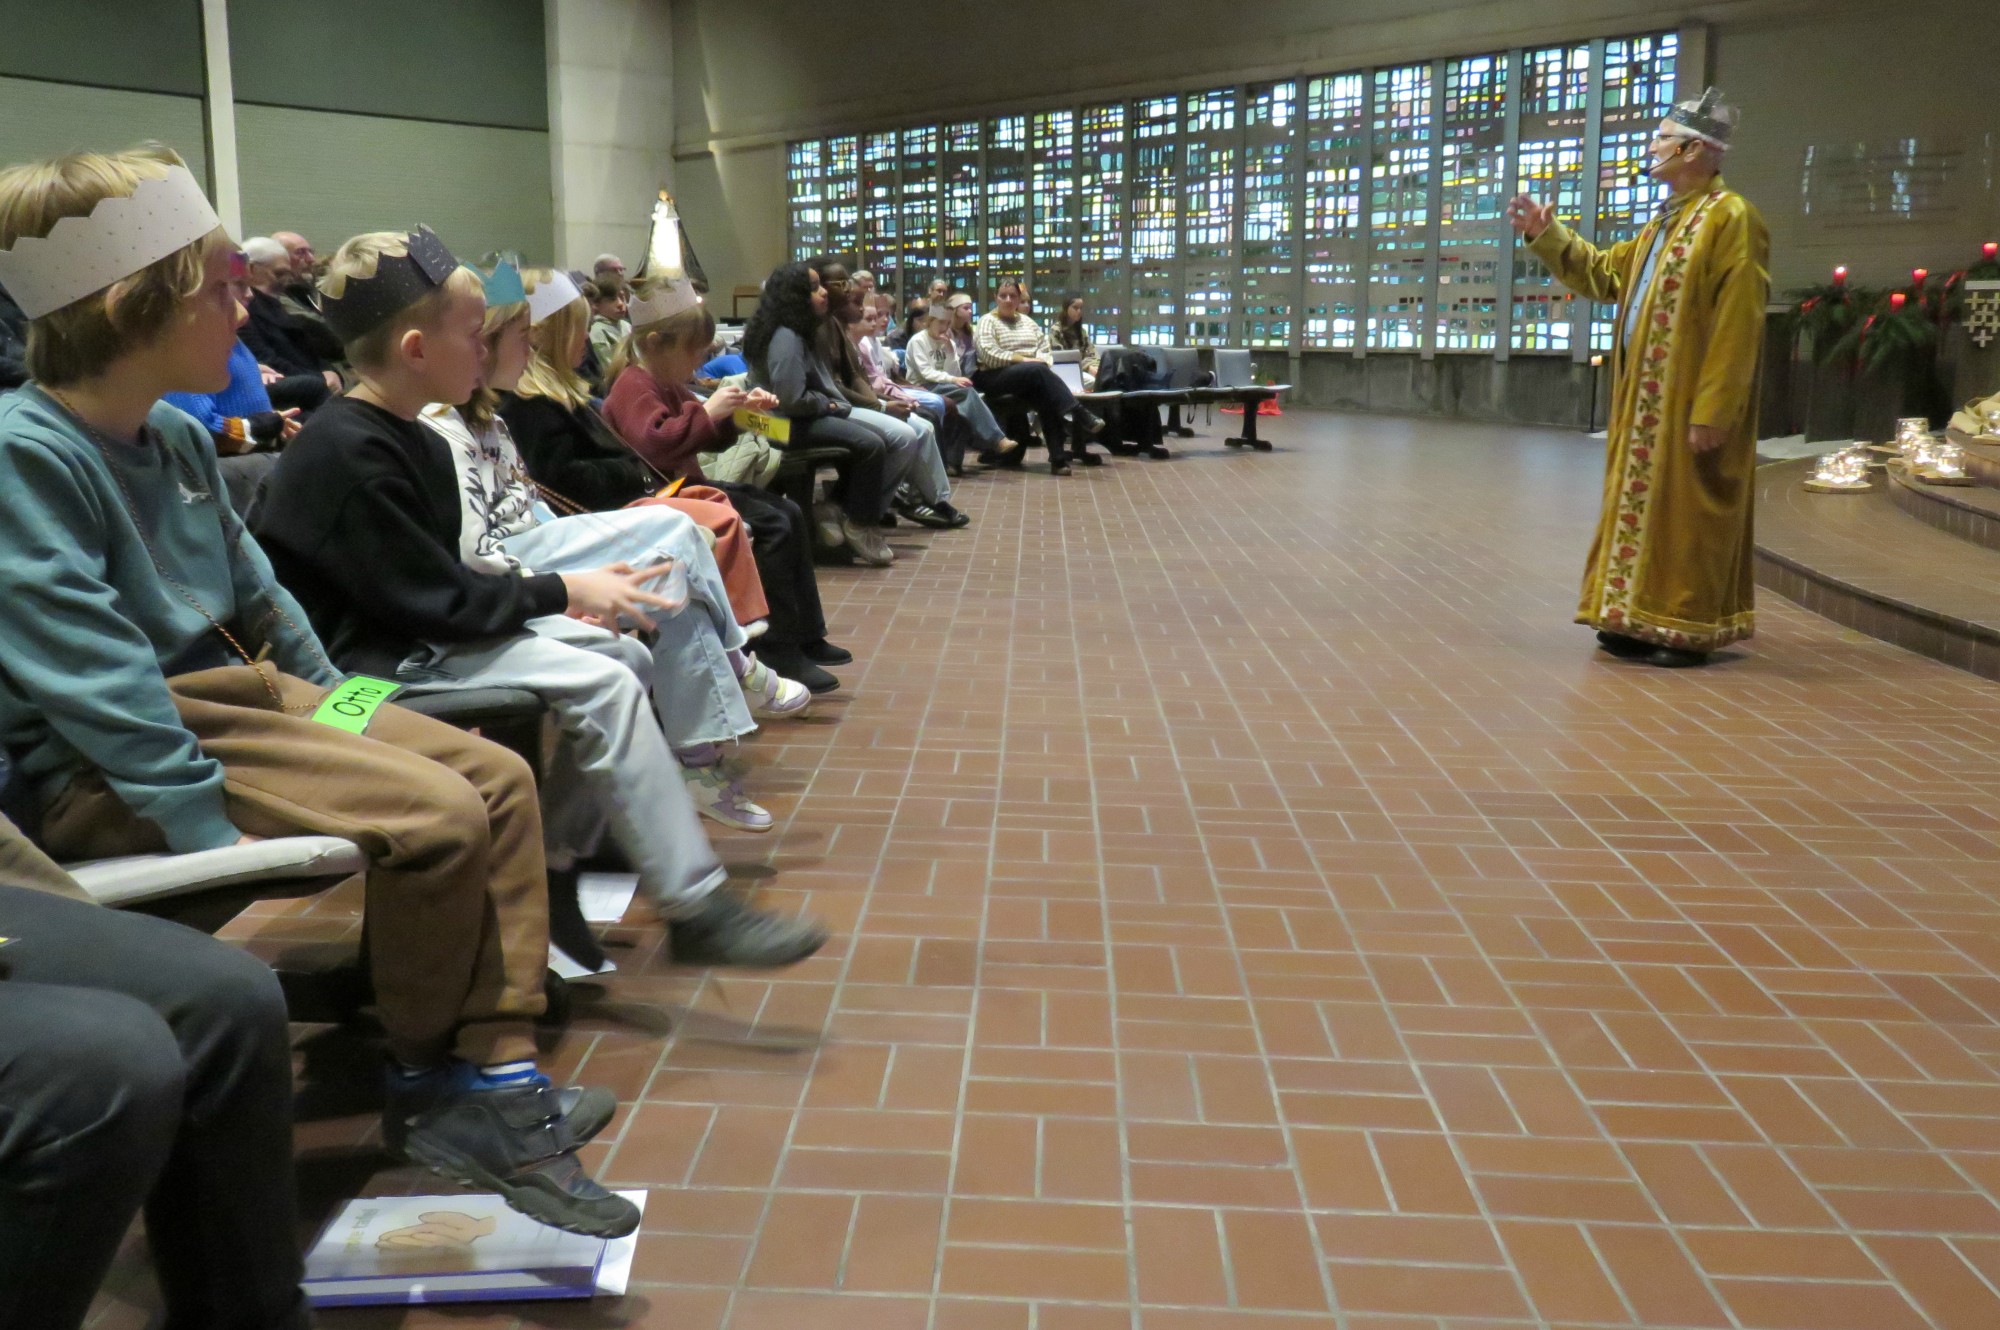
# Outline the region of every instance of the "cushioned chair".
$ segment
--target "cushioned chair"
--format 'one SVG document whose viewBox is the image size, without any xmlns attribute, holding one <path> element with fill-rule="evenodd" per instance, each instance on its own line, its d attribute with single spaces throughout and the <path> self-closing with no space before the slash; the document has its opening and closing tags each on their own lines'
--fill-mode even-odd
<svg viewBox="0 0 2000 1330">
<path fill-rule="evenodd" d="M 1214 353 L 1216 388 L 1229 401 L 1240 403 L 1244 410 L 1243 434 L 1224 440 L 1231 447 L 1245 446 L 1269 452 L 1273 446 L 1257 434 L 1257 418 L 1262 402 L 1276 398 L 1290 385 L 1259 385 L 1254 383 L 1251 353 L 1248 349 L 1217 349 Z"/>
<path fill-rule="evenodd" d="M 1221 400 L 1210 386 L 1214 378 L 1213 374 L 1202 369 L 1199 350 L 1191 347 L 1150 348 L 1156 365 L 1168 380 L 1167 388 L 1182 395 L 1168 404 L 1167 430 L 1182 437 L 1192 437 L 1193 430 L 1182 422 L 1181 407 Z"/>
</svg>

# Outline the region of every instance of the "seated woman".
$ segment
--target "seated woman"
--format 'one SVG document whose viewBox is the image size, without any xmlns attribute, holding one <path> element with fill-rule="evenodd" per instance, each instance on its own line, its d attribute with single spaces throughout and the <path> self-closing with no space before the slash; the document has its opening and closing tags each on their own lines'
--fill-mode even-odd
<svg viewBox="0 0 2000 1330">
<path fill-rule="evenodd" d="M 1084 298 L 1078 294 L 1071 294 L 1066 298 L 1051 338 L 1054 349 L 1079 352 L 1080 379 L 1087 389 L 1095 384 L 1100 365 L 1100 357 L 1090 336 L 1084 315 Z"/>
<path fill-rule="evenodd" d="M 854 411 L 814 344 L 828 308 L 828 294 L 813 266 L 793 262 L 778 269 L 766 281 L 758 307 L 748 322 L 741 346 L 754 384 L 772 392 L 792 426 L 789 448 L 836 448 L 844 455 L 836 465 L 839 479 L 830 492 L 841 513 L 831 532 L 822 525 L 822 537 L 838 537 L 830 544 L 845 544 L 861 563 L 885 567 L 895 559 L 878 530 L 901 471 L 891 473 L 891 437 L 869 419 L 878 413 Z"/>
<path fill-rule="evenodd" d="M 819 693 L 838 687 L 838 680 L 821 666 L 851 662 L 851 654 L 828 643 L 804 515 L 794 502 L 754 484 L 706 480 L 699 458 L 727 450 L 739 434 L 733 416 L 738 407 L 770 412 L 778 402 L 769 392 L 722 384 L 703 402 L 687 386 L 714 334 L 714 317 L 688 284 L 681 283 L 661 297 L 646 293 L 633 307 L 636 323 L 611 363 L 603 417 L 624 445 L 611 459 L 585 439 L 571 465 L 617 467 L 683 483 L 676 498 L 711 495 L 732 506 L 755 535 L 751 546 L 769 610 L 768 630 L 759 642 L 758 656 L 782 674 Z"/>
<path fill-rule="evenodd" d="M 586 353 L 587 303 L 567 276 L 548 269 L 528 269 L 523 275 L 530 309 L 529 364 L 517 381 L 497 393 L 497 408 L 508 427 L 528 479 L 548 504 L 570 513 L 604 512 L 640 505 L 666 506 L 686 515 L 709 533 L 735 616 L 760 646 L 743 681 L 753 709 L 783 713 L 798 704 L 800 691 L 823 692 L 838 687 L 838 680 L 815 666 L 801 671 L 783 648 L 774 654 L 767 640 L 781 614 L 765 591 L 764 562 L 780 552 L 760 549 L 755 540 L 765 537 L 720 489 L 676 483 L 681 478 L 652 469 L 616 436 L 594 406 L 578 365 Z M 780 542 L 784 532 L 772 530 L 769 539 Z"/>
<path fill-rule="evenodd" d="M 1014 279 L 1005 279 L 996 290 L 996 308 L 979 318 L 973 333 L 979 367 L 972 375 L 973 384 L 984 393 L 1004 393 L 1021 399 L 1039 417 L 1054 476 L 1072 473 L 1063 453 L 1066 437 L 1081 465 L 1101 466 L 1102 458 L 1087 452 L 1087 440 L 1102 427 L 1101 422 L 1078 404 L 1072 391 L 1053 371 L 1050 343 L 1042 328 L 1022 309 L 1022 285 Z"/>
</svg>

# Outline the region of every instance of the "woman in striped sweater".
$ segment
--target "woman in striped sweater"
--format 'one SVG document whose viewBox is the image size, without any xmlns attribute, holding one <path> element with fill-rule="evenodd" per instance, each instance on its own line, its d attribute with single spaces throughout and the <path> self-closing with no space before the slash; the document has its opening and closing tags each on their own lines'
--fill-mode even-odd
<svg viewBox="0 0 2000 1330">
<path fill-rule="evenodd" d="M 1055 374 L 1047 333 L 1022 309 L 1023 295 L 1019 281 L 1004 279 L 996 290 L 996 307 L 978 320 L 974 333 L 979 367 L 972 376 L 974 386 L 983 394 L 1003 394 L 1021 399 L 1039 417 L 1054 476 L 1072 474 L 1063 450 L 1066 436 L 1077 461 L 1086 466 L 1100 466 L 1103 458 L 1086 452 L 1088 438 L 1102 428 L 1102 423 L 1078 403 L 1070 388 Z"/>
</svg>

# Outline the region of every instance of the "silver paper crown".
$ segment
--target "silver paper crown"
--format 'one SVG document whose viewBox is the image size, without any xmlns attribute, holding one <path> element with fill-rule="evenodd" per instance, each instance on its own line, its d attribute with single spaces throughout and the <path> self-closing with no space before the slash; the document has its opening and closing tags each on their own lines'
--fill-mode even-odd
<svg viewBox="0 0 2000 1330">
<path fill-rule="evenodd" d="M 628 304 L 628 318 L 633 328 L 644 327 L 701 305 L 703 300 L 690 281 L 683 277 L 655 285 L 645 296 L 634 296 Z"/>
<path fill-rule="evenodd" d="M 531 325 L 539 324 L 563 308 L 581 298 L 581 291 L 566 273 L 555 271 L 550 277 L 539 282 L 527 296 Z"/>
<path fill-rule="evenodd" d="M 1666 114 L 1666 120 L 1719 147 L 1727 148 L 1740 115 L 1737 109 L 1723 104 L 1720 90 L 1710 85 L 1698 100 L 1678 103 Z"/>
<path fill-rule="evenodd" d="M 0 279 L 28 319 L 40 318 L 97 292 L 196 242 L 222 225 L 194 176 L 183 166 L 171 166 L 164 177 L 142 180 L 131 195 L 102 198 L 88 215 L 62 218 L 42 237 L 22 237 L 0 255 Z"/>
</svg>

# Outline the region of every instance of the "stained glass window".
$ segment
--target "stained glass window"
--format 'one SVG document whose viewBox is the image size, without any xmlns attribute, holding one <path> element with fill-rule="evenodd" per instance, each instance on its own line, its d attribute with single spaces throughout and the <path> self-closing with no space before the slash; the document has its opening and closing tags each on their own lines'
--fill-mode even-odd
<svg viewBox="0 0 2000 1330">
<path fill-rule="evenodd" d="M 900 196 L 898 186 L 898 135 L 893 131 L 864 134 L 861 143 L 861 175 L 863 226 L 862 262 L 876 273 L 880 288 L 894 290 L 902 264 Z"/>
<path fill-rule="evenodd" d="M 1231 312 L 1241 272 L 1236 243 L 1238 125 L 1235 88 L 1188 95 L 1185 102 L 1184 169 L 1182 174 L 1184 343 L 1217 346 L 1231 343 Z"/>
<path fill-rule="evenodd" d="M 1025 116 L 1004 116 L 986 121 L 985 272 L 988 291 L 1003 278 L 1025 278 L 1027 211 L 1027 121 Z"/>
<path fill-rule="evenodd" d="M 955 288 L 978 294 L 980 290 L 980 259 L 984 241 L 981 212 L 982 202 L 982 183 L 980 175 L 980 122 L 966 121 L 942 126 L 943 194 L 941 212 L 941 245 L 944 274 Z"/>
<path fill-rule="evenodd" d="M 1288 347 L 1291 341 L 1296 283 L 1296 229 L 1293 218 L 1297 188 L 1295 139 L 1299 120 L 1298 83 L 1289 81 L 1250 86 L 1244 106 L 1245 142 L 1242 211 L 1241 289 L 1243 341 L 1251 347 Z"/>
<path fill-rule="evenodd" d="M 1553 205 L 1559 218 L 1578 219 L 1583 209 L 1583 164 L 1589 90 L 1590 49 L 1586 44 L 1530 50 L 1524 53 L 1519 100 L 1519 138 L 1514 173 L 1514 188 Z M 1558 352 L 1570 350 L 1572 298 L 1524 244 L 1512 245 L 1514 271 L 1511 319 L 1511 350 L 1521 352 Z"/>
<path fill-rule="evenodd" d="M 1094 340 L 1112 343 L 1120 339 L 1125 322 L 1127 284 L 1126 280 L 1125 203 L 1127 160 L 1127 107 L 1120 103 L 1083 109 L 1077 143 L 1079 159 L 1078 200 L 1081 209 L 1080 250 L 1080 283 Z"/>
<path fill-rule="evenodd" d="M 807 258 L 818 251 L 824 234 L 823 213 L 823 144 L 817 140 L 789 144 L 787 160 L 787 188 L 792 257 L 796 260 Z"/>
<path fill-rule="evenodd" d="M 1431 65 L 1419 64 L 1374 71 L 1372 93 L 1372 172 L 1369 204 L 1370 250 L 1368 310 L 1368 347 L 1377 349 L 1414 350 L 1421 345 L 1426 314 L 1425 292 L 1428 257 L 1434 243 L 1428 199 L 1434 163 Z"/>
<path fill-rule="evenodd" d="M 1496 345 L 1499 323 L 1498 298 L 1502 263 L 1507 259 L 1513 236 L 1502 212 L 1509 191 L 1506 155 L 1506 87 L 1509 57 L 1505 54 L 1453 59 L 1446 64 L 1439 166 L 1441 182 L 1437 245 L 1439 278 L 1435 346 L 1438 351 L 1492 351 Z"/>
<path fill-rule="evenodd" d="M 1602 246 L 1636 235 L 1665 192 L 1645 175 L 1651 132 L 1672 103 L 1680 52 L 1673 32 L 1601 41 L 1601 85 L 1592 87 L 1593 44 L 1575 43 L 1068 109 L 1060 108 L 788 143 L 783 157 L 789 254 L 854 253 L 887 291 L 915 292 L 940 273 L 985 300 L 998 277 L 1026 278 L 1037 318 L 1051 318 L 1066 291 L 1082 290 L 1098 341 L 1330 349 L 1486 353 L 1578 353 L 1586 315 L 1504 224 L 1503 203 L 1517 189 L 1548 201 Z M 1588 311 L 1588 345 L 1609 347 L 1613 310 Z"/>
<path fill-rule="evenodd" d="M 1606 246 L 1634 237 L 1668 195 L 1667 187 L 1649 178 L 1650 142 L 1656 127 L 1673 104 L 1678 52 L 1678 34 L 1670 33 L 1606 41 L 1601 130 L 1598 155 L 1598 200 L 1595 243 Z M 1613 341 L 1615 306 L 1593 305 L 1590 343 L 1595 351 L 1609 351 Z"/>
<path fill-rule="evenodd" d="M 860 203 L 858 140 L 852 135 L 828 139 L 825 146 L 826 166 L 825 202 L 826 224 L 821 250 L 857 256 L 862 252 L 859 229 Z"/>
<path fill-rule="evenodd" d="M 1179 195 L 1180 99 L 1176 97 L 1145 98 L 1135 104 L 1131 138 L 1132 170 L 1132 249 L 1133 281 L 1132 342 L 1142 345 L 1174 345 L 1179 328 Z"/>
<path fill-rule="evenodd" d="M 938 129 L 935 125 L 904 129 L 901 134 L 901 183 L 902 252 L 907 282 L 927 283 L 939 268 Z"/>
<path fill-rule="evenodd" d="M 1033 272 L 1029 275 L 1035 317 L 1047 326 L 1065 295 L 1076 285 L 1077 221 L 1075 115 L 1068 109 L 1038 113 L 1032 117 L 1031 176 Z"/>
<path fill-rule="evenodd" d="M 1367 87 L 1363 74 L 1343 74 L 1309 81 L 1305 125 L 1305 208 L 1303 237 L 1305 270 L 1303 346 L 1316 348 L 1350 348 L 1356 345 L 1362 301 L 1364 236 L 1363 185 L 1366 179 Z"/>
</svg>

